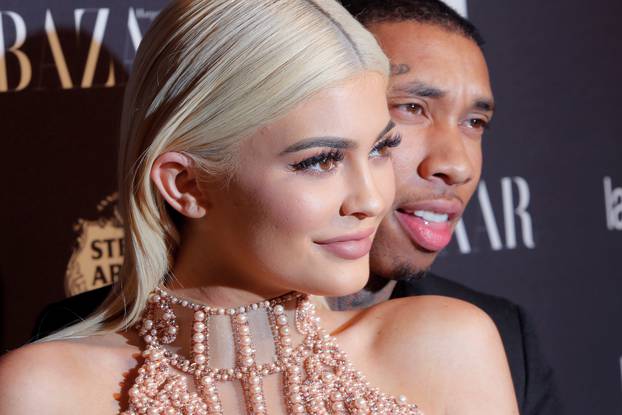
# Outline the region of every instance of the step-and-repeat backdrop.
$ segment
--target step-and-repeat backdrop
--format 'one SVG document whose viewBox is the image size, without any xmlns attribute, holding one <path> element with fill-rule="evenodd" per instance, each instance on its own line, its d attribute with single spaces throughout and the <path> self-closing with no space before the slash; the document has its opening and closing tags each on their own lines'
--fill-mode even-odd
<svg viewBox="0 0 622 415">
<path fill-rule="evenodd" d="M 434 266 L 434 271 L 481 290 L 506 297 L 523 306 L 536 321 L 544 353 L 555 370 L 565 414 L 622 414 L 622 102 L 621 95 L 622 59 L 622 2 L 611 0 L 578 0 L 536 1 L 458 0 L 450 3 L 478 25 L 488 42 L 485 47 L 498 108 L 493 125 L 484 140 L 485 161 L 483 179 L 452 244 Z M 123 258 L 122 232 L 116 211 L 115 174 L 116 146 L 123 88 L 140 40 L 165 0 L 44 0 L 40 1 L 0 0 L 0 118 L 2 201 L 0 205 L 0 346 L 4 351 L 28 340 L 36 316 L 46 303 L 114 281 Z"/>
</svg>

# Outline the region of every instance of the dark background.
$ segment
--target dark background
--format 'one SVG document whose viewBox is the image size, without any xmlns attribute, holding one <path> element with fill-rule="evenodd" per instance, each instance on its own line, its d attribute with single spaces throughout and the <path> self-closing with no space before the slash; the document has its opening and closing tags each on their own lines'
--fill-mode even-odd
<svg viewBox="0 0 622 415">
<path fill-rule="evenodd" d="M 620 80 L 622 73 L 622 2 L 612 0 L 522 1 L 468 0 L 468 14 L 487 40 L 485 48 L 498 108 L 491 129 L 484 138 L 485 161 L 482 187 L 466 212 L 463 229 L 470 246 L 454 242 L 434 265 L 435 272 L 486 292 L 507 297 L 523 306 L 535 321 L 546 357 L 554 367 L 565 414 L 622 414 L 622 215 L 621 211 L 622 195 L 607 206 L 603 179 L 610 177 L 614 188 L 622 188 L 622 161 Z M 6 51 L 6 73 L 9 91 L 0 92 L 0 136 L 2 143 L 0 225 L 0 346 L 3 351 L 27 342 L 37 314 L 46 303 L 64 298 L 63 280 L 76 238 L 73 227 L 78 218 L 97 219 L 97 203 L 115 191 L 115 157 L 123 87 L 134 53 L 129 18 L 133 12 L 142 34 L 165 0 L 124 1 L 50 0 L 32 2 L 0 0 L 1 30 L 5 51 L 15 43 L 16 27 L 8 11 L 16 12 L 24 22 L 27 40 L 20 48 L 32 64 L 32 79 L 22 91 L 14 91 L 22 72 L 14 53 Z M 81 86 L 95 26 L 104 8 L 109 10 L 92 85 Z M 53 20 L 73 85 L 63 89 L 45 30 L 46 15 Z M 512 211 L 526 197 L 518 189 L 518 183 L 526 183 L 530 200 L 525 203 L 531 226 Z M 115 84 L 106 86 L 111 61 L 115 72 Z M 608 226 L 607 214 L 613 210 L 618 227 Z M 533 244 L 522 236 L 525 230 L 533 233 Z M 508 228 L 515 231 L 516 243 L 508 240 Z M 498 241 L 491 232 L 491 218 L 498 231 Z M 503 181 L 511 183 L 511 192 L 503 192 Z M 76 14 L 82 13 L 80 28 L 75 28 Z"/>
</svg>

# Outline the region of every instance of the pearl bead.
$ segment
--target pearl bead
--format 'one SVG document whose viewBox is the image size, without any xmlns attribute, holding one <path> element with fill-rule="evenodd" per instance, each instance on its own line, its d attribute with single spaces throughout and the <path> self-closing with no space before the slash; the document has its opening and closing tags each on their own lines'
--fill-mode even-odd
<svg viewBox="0 0 622 415">
<path fill-rule="evenodd" d="M 333 405 L 332 403 L 331 408 L 335 411 L 339 412 L 344 410 L 345 408 L 344 404 L 342 402 L 338 401 L 339 402 L 333 402 Z"/>
<path fill-rule="evenodd" d="M 355 404 L 357 408 L 362 409 L 368 408 L 367 407 L 367 402 L 366 400 L 362 398 L 359 398 L 355 400 Z"/>
<path fill-rule="evenodd" d="M 330 396 L 331 400 L 335 401 L 339 401 L 343 400 L 343 396 L 341 392 L 337 390 L 331 392 Z"/>
</svg>

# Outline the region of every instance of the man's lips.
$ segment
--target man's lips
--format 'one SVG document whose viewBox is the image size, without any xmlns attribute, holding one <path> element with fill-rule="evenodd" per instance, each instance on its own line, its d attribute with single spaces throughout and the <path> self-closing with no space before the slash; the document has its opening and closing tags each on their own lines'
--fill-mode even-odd
<svg viewBox="0 0 622 415">
<path fill-rule="evenodd" d="M 372 236 L 376 229 L 374 228 L 369 229 L 346 235 L 342 235 L 321 241 L 315 241 L 316 244 L 336 255 L 344 259 L 358 259 L 368 254 L 371 249 L 372 243 Z"/>
<path fill-rule="evenodd" d="M 455 222 L 461 215 L 463 209 L 463 205 L 458 199 L 434 199 L 414 203 L 410 203 L 401 205 L 396 209 L 395 214 L 398 221 L 414 243 L 426 250 L 434 252 L 440 251 L 448 245 L 451 239 Z"/>
</svg>

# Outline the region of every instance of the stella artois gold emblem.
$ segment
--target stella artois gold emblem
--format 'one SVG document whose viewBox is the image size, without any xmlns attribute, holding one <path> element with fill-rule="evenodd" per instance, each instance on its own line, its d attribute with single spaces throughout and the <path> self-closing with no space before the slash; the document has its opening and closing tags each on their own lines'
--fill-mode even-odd
<svg viewBox="0 0 622 415">
<path fill-rule="evenodd" d="M 69 261 L 65 278 L 65 291 L 68 296 L 74 295 L 110 284 L 116 280 L 120 271 L 123 260 L 123 229 L 116 205 L 118 195 L 114 193 L 102 201 L 97 207 L 99 217 L 94 220 L 78 219 L 74 227 L 77 237 L 76 243 Z"/>
</svg>

